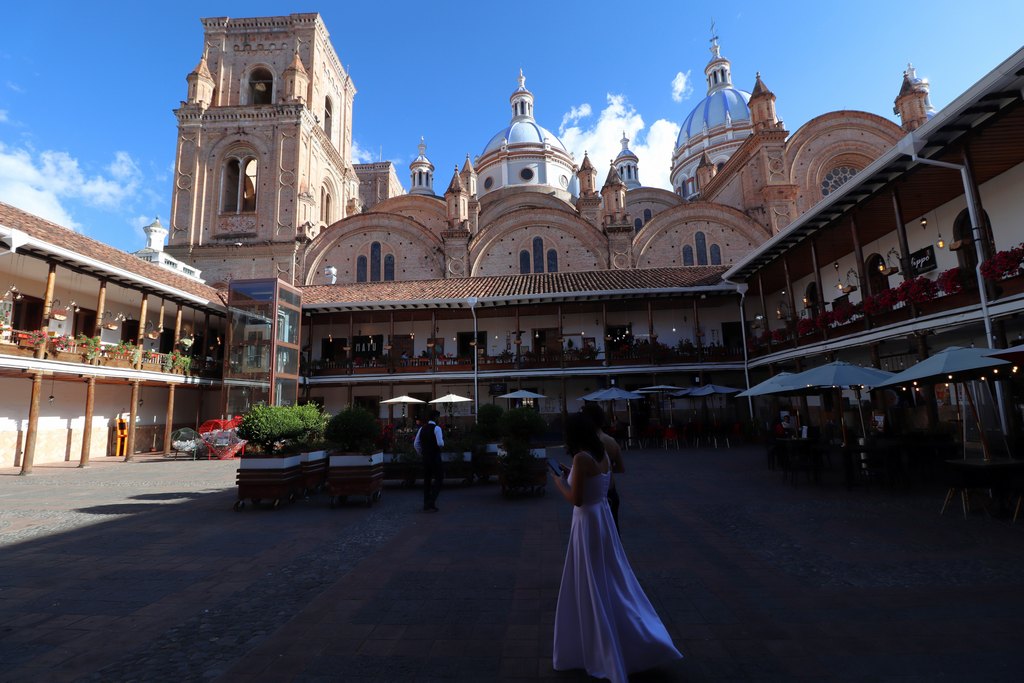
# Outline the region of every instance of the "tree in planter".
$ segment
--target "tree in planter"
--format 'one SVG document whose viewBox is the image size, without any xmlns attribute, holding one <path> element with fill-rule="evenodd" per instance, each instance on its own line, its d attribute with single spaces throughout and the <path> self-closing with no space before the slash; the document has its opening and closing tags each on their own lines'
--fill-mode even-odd
<svg viewBox="0 0 1024 683">
<path fill-rule="evenodd" d="M 353 407 L 342 411 L 331 418 L 326 426 L 325 435 L 326 439 L 337 450 L 342 452 L 372 454 L 376 447 L 376 441 L 380 433 L 380 428 L 374 416 L 363 408 Z"/>
<path fill-rule="evenodd" d="M 544 420 L 535 410 L 528 408 L 511 409 L 501 416 L 500 422 L 505 454 L 499 458 L 500 472 L 503 493 L 529 488 L 533 493 L 542 488 L 546 482 L 546 465 L 540 460 L 533 458 L 531 451 L 531 443 L 545 433 L 547 427 Z"/>
<path fill-rule="evenodd" d="M 485 404 L 479 407 L 477 419 L 477 423 L 475 428 L 479 438 L 486 442 L 496 442 L 501 438 L 502 432 L 502 428 L 501 421 L 504 411 L 500 406 L 493 404 Z"/>
<path fill-rule="evenodd" d="M 300 443 L 307 448 L 318 446 L 323 440 L 330 416 L 323 412 L 317 404 L 309 403 L 293 407 L 291 409 L 298 419 L 302 426 L 302 433 L 299 438 Z"/>
<path fill-rule="evenodd" d="M 303 422 L 293 408 L 284 406 L 269 406 L 265 404 L 257 404 L 244 416 L 237 432 L 238 436 L 257 446 L 264 453 L 273 454 L 282 450 L 288 442 L 299 438 L 303 433 Z"/>
</svg>

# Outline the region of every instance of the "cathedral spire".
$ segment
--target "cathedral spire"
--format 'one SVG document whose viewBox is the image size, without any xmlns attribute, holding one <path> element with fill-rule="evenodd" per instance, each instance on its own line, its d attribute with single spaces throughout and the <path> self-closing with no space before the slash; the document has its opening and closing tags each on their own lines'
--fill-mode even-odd
<svg viewBox="0 0 1024 683">
<path fill-rule="evenodd" d="M 411 181 L 411 185 L 410 194 L 428 195 L 433 197 L 433 176 L 434 166 L 425 155 L 426 145 L 422 135 L 418 147 L 418 155 L 410 165 Z"/>
<path fill-rule="evenodd" d="M 719 38 L 716 32 L 714 22 L 712 22 L 711 31 L 712 35 L 710 40 L 711 44 L 710 50 L 712 57 L 704 69 L 708 86 L 708 95 L 721 89 L 732 87 L 731 74 L 731 62 L 721 55 L 721 49 L 718 42 Z"/>
<path fill-rule="evenodd" d="M 623 131 L 623 136 L 621 140 L 622 149 L 616 158 L 613 163 L 615 169 L 627 188 L 634 189 L 641 187 L 638 175 L 638 158 L 636 154 L 629 149 L 629 139 Z"/>
<path fill-rule="evenodd" d="M 528 120 L 533 120 L 533 115 L 534 99 L 532 93 L 526 88 L 525 83 L 526 79 L 521 68 L 518 79 L 518 88 L 514 91 L 510 97 L 510 101 L 512 109 L 512 122 Z"/>
</svg>

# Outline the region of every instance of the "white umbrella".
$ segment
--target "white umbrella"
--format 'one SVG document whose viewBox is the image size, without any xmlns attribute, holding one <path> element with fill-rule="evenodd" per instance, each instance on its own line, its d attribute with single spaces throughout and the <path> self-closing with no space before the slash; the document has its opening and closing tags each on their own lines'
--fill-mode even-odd
<svg viewBox="0 0 1024 683">
<path fill-rule="evenodd" d="M 382 404 L 398 404 L 421 403 L 425 403 L 425 401 L 406 395 L 396 397 L 381 401 Z"/>
<path fill-rule="evenodd" d="M 448 403 L 450 404 L 473 401 L 472 399 L 454 394 L 449 394 L 429 401 L 429 403 L 434 404 Z"/>
<path fill-rule="evenodd" d="M 858 412 L 863 436 L 867 435 L 860 398 L 860 392 L 863 387 L 875 387 L 887 381 L 893 377 L 893 373 L 870 367 L 863 367 L 840 361 L 835 361 L 794 375 L 789 378 L 789 384 L 803 384 L 806 390 L 816 390 L 832 388 L 850 388 L 855 391 L 858 407 Z M 845 428 L 845 423 L 841 422 L 841 426 Z"/>
<path fill-rule="evenodd" d="M 544 398 L 547 396 L 526 390 L 518 390 L 516 391 L 499 396 L 496 398 L 511 399 L 535 399 Z"/>
</svg>

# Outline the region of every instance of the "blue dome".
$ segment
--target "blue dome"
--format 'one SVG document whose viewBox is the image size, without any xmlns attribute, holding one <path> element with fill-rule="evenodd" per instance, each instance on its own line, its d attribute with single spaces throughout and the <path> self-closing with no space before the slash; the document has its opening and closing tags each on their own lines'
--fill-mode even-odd
<svg viewBox="0 0 1024 683">
<path fill-rule="evenodd" d="M 543 145 L 546 139 L 553 148 L 567 152 L 560 140 L 551 132 L 528 119 L 513 122 L 510 126 L 500 131 L 492 137 L 483 151 L 483 155 L 500 149 L 503 143 L 507 139 L 509 145 L 520 144 L 532 144 Z"/>
<path fill-rule="evenodd" d="M 680 146 L 686 144 L 689 139 L 697 135 L 702 134 L 705 127 L 709 130 L 727 124 L 726 115 L 728 114 L 732 122 L 745 121 L 749 123 L 750 117 L 748 102 L 751 97 L 750 93 L 729 87 L 718 89 L 711 93 L 694 108 L 682 124 L 676 145 Z"/>
</svg>

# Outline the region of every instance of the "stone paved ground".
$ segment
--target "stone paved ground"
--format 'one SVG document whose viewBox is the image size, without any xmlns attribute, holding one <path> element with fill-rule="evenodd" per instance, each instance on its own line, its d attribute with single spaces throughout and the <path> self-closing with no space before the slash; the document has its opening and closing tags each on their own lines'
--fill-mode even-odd
<svg viewBox="0 0 1024 683">
<path fill-rule="evenodd" d="M 41 465 L 30 478 L 0 469 L 0 681 L 58 681 L 211 680 L 279 681 L 588 680 L 582 672 L 551 672 L 551 627 L 571 509 L 552 493 L 539 499 L 503 500 L 494 484 L 447 488 L 436 516 L 419 512 L 420 492 L 388 486 L 380 504 L 330 509 L 323 495 L 280 508 L 231 511 L 235 463 L 229 461 L 119 462 L 100 460 L 91 469 Z M 624 543 L 637 574 L 686 659 L 636 681 L 1019 681 L 1024 667 L 1024 527 L 980 513 L 937 515 L 943 492 L 936 481 L 907 491 L 843 489 L 835 472 L 819 485 L 785 483 L 767 468 L 760 448 L 629 452 L 629 474 L 621 479 Z"/>
</svg>

